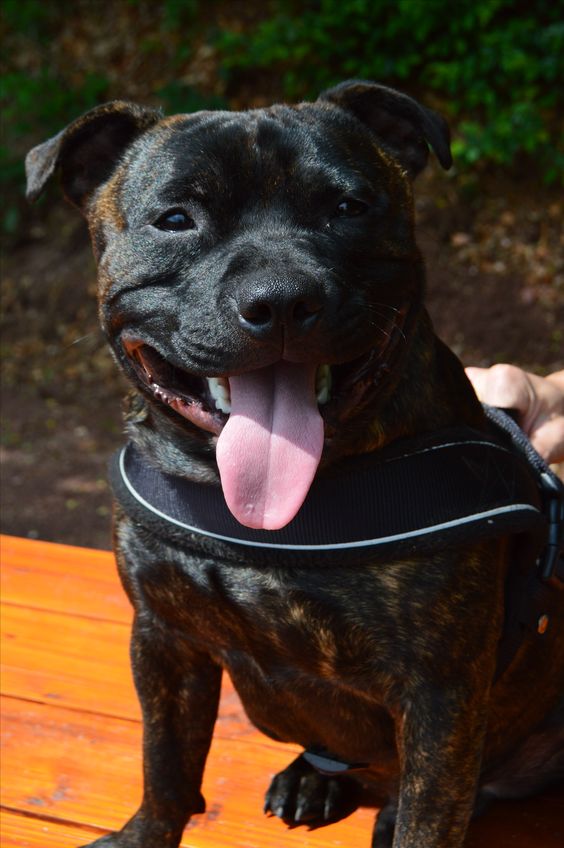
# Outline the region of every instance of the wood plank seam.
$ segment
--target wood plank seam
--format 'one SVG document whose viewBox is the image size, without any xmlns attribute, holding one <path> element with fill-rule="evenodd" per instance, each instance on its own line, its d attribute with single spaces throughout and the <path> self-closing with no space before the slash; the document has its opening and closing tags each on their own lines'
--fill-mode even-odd
<svg viewBox="0 0 564 848">
<path fill-rule="evenodd" d="M 36 820 L 52 824 L 63 825 L 68 825 L 83 830 L 96 836 L 105 834 L 108 832 L 107 828 L 98 827 L 95 825 L 88 825 L 75 820 L 62 817 L 58 817 L 43 813 L 36 813 L 32 811 L 25 810 L 2 804 L 0 804 L 0 811 L 12 814 L 19 817 Z"/>
<path fill-rule="evenodd" d="M 134 718 L 120 714 L 74 706 L 66 703 L 62 705 L 48 699 L 38 699 L 12 694 L 3 690 L 1 694 L 2 700 L 14 703 L 12 704 L 26 703 L 50 710 L 73 713 L 79 716 L 92 716 L 98 718 L 106 718 L 138 726 L 142 725 L 142 718 Z M 290 743 L 279 743 L 269 740 L 267 736 L 262 737 L 257 734 L 251 738 L 244 736 L 245 744 L 251 751 L 256 748 L 279 752 L 285 749 L 290 755 L 299 753 L 301 749 L 297 745 Z M 229 742 L 234 738 L 233 733 L 228 731 L 222 731 L 221 722 L 216 723 L 213 739 Z"/>
<path fill-rule="evenodd" d="M 131 630 L 131 623 L 125 622 L 121 619 L 108 617 L 102 617 L 95 615 L 88 615 L 81 612 L 72 612 L 58 609 L 55 607 L 50 608 L 30 605 L 7 600 L 2 600 L 1 605 L 12 608 L 23 609 L 27 611 L 40 613 L 52 611 L 61 616 L 72 618 L 82 619 L 99 623 L 108 623 L 121 626 L 128 632 Z"/>
<path fill-rule="evenodd" d="M 66 703 L 61 709 L 63 709 L 83 715 L 89 715 L 98 716 L 104 718 L 116 719 L 136 724 L 141 724 L 141 719 L 138 719 L 120 714 L 74 706 Z M 47 698 L 34 698 L 27 696 L 21 696 L 2 689 L 2 697 L 11 701 L 33 704 L 39 706 L 48 706 L 56 708 L 58 707 L 57 703 Z"/>
</svg>

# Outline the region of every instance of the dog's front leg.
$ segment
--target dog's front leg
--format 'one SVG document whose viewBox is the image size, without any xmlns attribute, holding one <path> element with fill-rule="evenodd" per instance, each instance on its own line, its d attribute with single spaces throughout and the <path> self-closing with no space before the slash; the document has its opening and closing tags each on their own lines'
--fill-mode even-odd
<svg viewBox="0 0 564 848">
<path fill-rule="evenodd" d="M 178 848 L 184 827 L 192 814 L 205 811 L 205 802 L 200 790 L 202 776 L 217 713 L 221 680 L 221 668 L 204 655 L 183 644 L 181 648 L 150 621 L 137 618 L 133 627 L 131 648 L 134 677 L 143 715 L 143 762 L 144 782 L 143 799 L 139 810 L 120 832 L 111 834 L 96 841 L 86 848 Z"/>
<path fill-rule="evenodd" d="M 398 745 L 401 767 L 401 777 L 398 809 L 394 827 L 387 809 L 375 829 L 372 848 L 385 848 L 393 843 L 393 848 L 456 848 L 462 846 L 474 804 L 486 723 L 485 694 L 469 691 L 469 686 L 441 691 L 419 692 L 412 695 L 403 711 L 398 727 Z"/>
</svg>

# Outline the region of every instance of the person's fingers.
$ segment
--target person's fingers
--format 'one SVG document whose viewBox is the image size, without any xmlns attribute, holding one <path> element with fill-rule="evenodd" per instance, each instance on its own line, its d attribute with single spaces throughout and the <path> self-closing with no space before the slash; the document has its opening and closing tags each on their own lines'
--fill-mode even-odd
<svg viewBox="0 0 564 848">
<path fill-rule="evenodd" d="M 466 368 L 466 372 L 480 400 L 492 406 L 516 409 L 519 413 L 519 424 L 530 439 L 533 446 L 550 465 L 564 462 L 564 372 L 557 372 L 545 378 L 530 374 L 515 366 L 504 364 L 498 364 L 486 369 L 471 367 Z"/>
<path fill-rule="evenodd" d="M 504 364 L 499 364 L 487 369 L 472 367 L 466 368 L 466 372 L 479 399 L 488 405 L 502 408 L 517 409 L 524 417 L 535 404 L 535 394 L 527 374 L 516 366 Z"/>
<path fill-rule="evenodd" d="M 559 416 L 547 421 L 533 431 L 530 437 L 531 444 L 544 459 L 550 464 L 555 464 L 564 462 L 564 417 Z"/>
</svg>

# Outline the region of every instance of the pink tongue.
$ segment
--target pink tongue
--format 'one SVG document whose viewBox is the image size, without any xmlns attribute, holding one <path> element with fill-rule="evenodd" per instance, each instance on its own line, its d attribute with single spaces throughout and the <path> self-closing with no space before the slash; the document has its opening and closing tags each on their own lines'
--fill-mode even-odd
<svg viewBox="0 0 564 848">
<path fill-rule="evenodd" d="M 317 407 L 315 388 L 316 366 L 280 362 L 275 365 L 230 378 L 231 414 L 219 437 L 216 452 L 224 496 L 230 511 L 240 523 L 249 527 L 272 530 L 281 528 L 294 518 L 306 496 L 317 469 L 322 452 L 324 435 L 323 421 Z"/>
</svg>

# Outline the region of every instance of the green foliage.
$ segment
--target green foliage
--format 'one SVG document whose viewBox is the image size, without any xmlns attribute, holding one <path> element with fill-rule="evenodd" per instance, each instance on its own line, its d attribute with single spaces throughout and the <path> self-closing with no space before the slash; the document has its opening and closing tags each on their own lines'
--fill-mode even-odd
<svg viewBox="0 0 564 848">
<path fill-rule="evenodd" d="M 511 0 L 426 0 L 317 0 L 305 3 L 278 0 L 274 15 L 258 24 L 251 33 L 220 32 L 217 41 L 225 71 L 232 82 L 261 72 L 280 78 L 284 94 L 292 99 L 313 96 L 321 89 L 348 77 L 371 79 L 402 88 L 440 106 L 458 130 L 454 145 L 459 167 L 468 168 L 486 162 L 504 166 L 514 165 L 526 154 L 549 182 L 564 172 L 564 153 L 558 131 L 558 115 L 562 113 L 564 66 L 564 5 L 561 0 L 537 0 L 533 4 Z"/>
<path fill-rule="evenodd" d="M 3 0 L 2 19 L 6 47 L 0 83 L 0 102 L 3 117 L 0 144 L 0 189 L 5 199 L 0 215 L 0 231 L 9 235 L 17 233 L 23 216 L 28 215 L 24 199 L 24 155 L 30 147 L 48 138 L 82 113 L 107 99 L 131 97 L 130 86 L 135 83 L 135 99 L 160 101 L 169 111 L 190 111 L 205 108 L 222 108 L 226 102 L 219 98 L 207 98 L 186 83 L 174 81 L 164 86 L 150 83 L 159 75 L 163 61 L 167 63 L 166 78 L 173 80 L 191 56 L 190 32 L 193 36 L 198 31 L 194 24 L 199 8 L 199 0 L 165 0 L 157 6 L 144 0 L 124 0 L 107 9 L 93 0 L 59 0 L 51 4 L 38 0 Z M 123 77 L 115 69 L 123 59 L 118 48 L 109 64 L 102 60 L 96 61 L 96 51 L 116 37 L 111 25 L 105 28 L 97 18 L 102 14 L 116 15 L 120 33 L 130 40 L 126 62 L 137 67 L 138 79 Z M 85 56 L 84 46 L 86 37 L 97 30 L 102 34 L 100 40 L 91 44 Z M 71 38 L 66 37 L 64 54 L 58 49 L 61 32 L 67 24 Z M 76 31 L 81 38 L 81 44 L 75 48 L 73 36 Z M 82 17 L 87 22 L 86 28 L 82 28 Z M 146 70 L 148 82 L 142 80 Z"/>
<path fill-rule="evenodd" d="M 16 231 L 23 203 L 23 157 L 27 149 L 57 131 L 83 111 L 109 98 L 122 97 L 162 103 L 169 112 L 225 107 L 231 97 L 272 95 L 292 99 L 315 97 L 323 88 L 350 77 L 371 79 L 406 90 L 447 114 L 456 131 L 453 147 L 458 168 L 469 172 L 490 162 L 499 167 L 524 167 L 554 182 L 564 173 L 562 130 L 564 59 L 564 0 L 332 0 L 250 0 L 239 8 L 225 0 L 164 0 L 159 5 L 147 0 L 121 0 L 103 12 L 94 0 L 3 0 L 4 61 L 1 97 L 3 116 L 0 150 L 0 183 L 6 199 L 1 214 L 4 231 Z M 198 87 L 200 56 L 206 56 L 208 79 L 216 80 L 202 90 Z"/>
<path fill-rule="evenodd" d="M 192 23 L 196 17 L 198 10 L 198 0 L 164 0 L 163 4 L 163 28 L 170 30 L 175 30 L 182 26 L 186 26 Z"/>
<path fill-rule="evenodd" d="M 67 87 L 61 79 L 47 69 L 42 69 L 35 77 L 26 77 L 25 85 L 19 72 L 5 74 L 0 82 L 0 97 L 4 103 L 3 116 L 8 126 L 16 124 L 19 132 L 27 133 L 32 130 L 39 124 L 48 132 L 60 129 L 62 125 L 93 106 L 105 97 L 109 85 L 106 77 L 95 74 L 87 74 L 82 81 L 81 86 L 74 90 Z"/>
<path fill-rule="evenodd" d="M 2 9 L 4 27 L 9 31 L 23 33 L 33 37 L 38 38 L 43 36 L 53 12 L 53 6 L 40 0 L 3 0 Z M 64 8 L 67 4 L 63 3 L 60 5 Z"/>
<path fill-rule="evenodd" d="M 105 77 L 92 74 L 86 75 L 80 88 L 73 90 L 66 87 L 61 79 L 48 70 L 42 70 L 34 77 L 25 77 L 25 83 L 20 72 L 6 73 L 0 81 L 0 101 L 3 106 L 4 125 L 0 147 L 0 189 L 8 196 L 14 193 L 13 188 L 24 184 L 24 165 L 18 141 L 23 138 L 30 138 L 38 125 L 42 127 L 45 138 L 54 133 L 79 114 L 105 99 L 108 84 Z M 20 205 L 17 201 L 5 206 L 1 214 L 2 230 L 9 234 L 14 233 L 20 222 Z"/>
<path fill-rule="evenodd" d="M 158 90 L 157 95 L 163 104 L 166 112 L 170 114 L 183 113 L 189 113 L 202 110 L 215 109 L 224 109 L 228 108 L 227 102 L 223 97 L 217 96 L 203 95 L 193 87 L 177 81 L 172 81 Z"/>
</svg>

